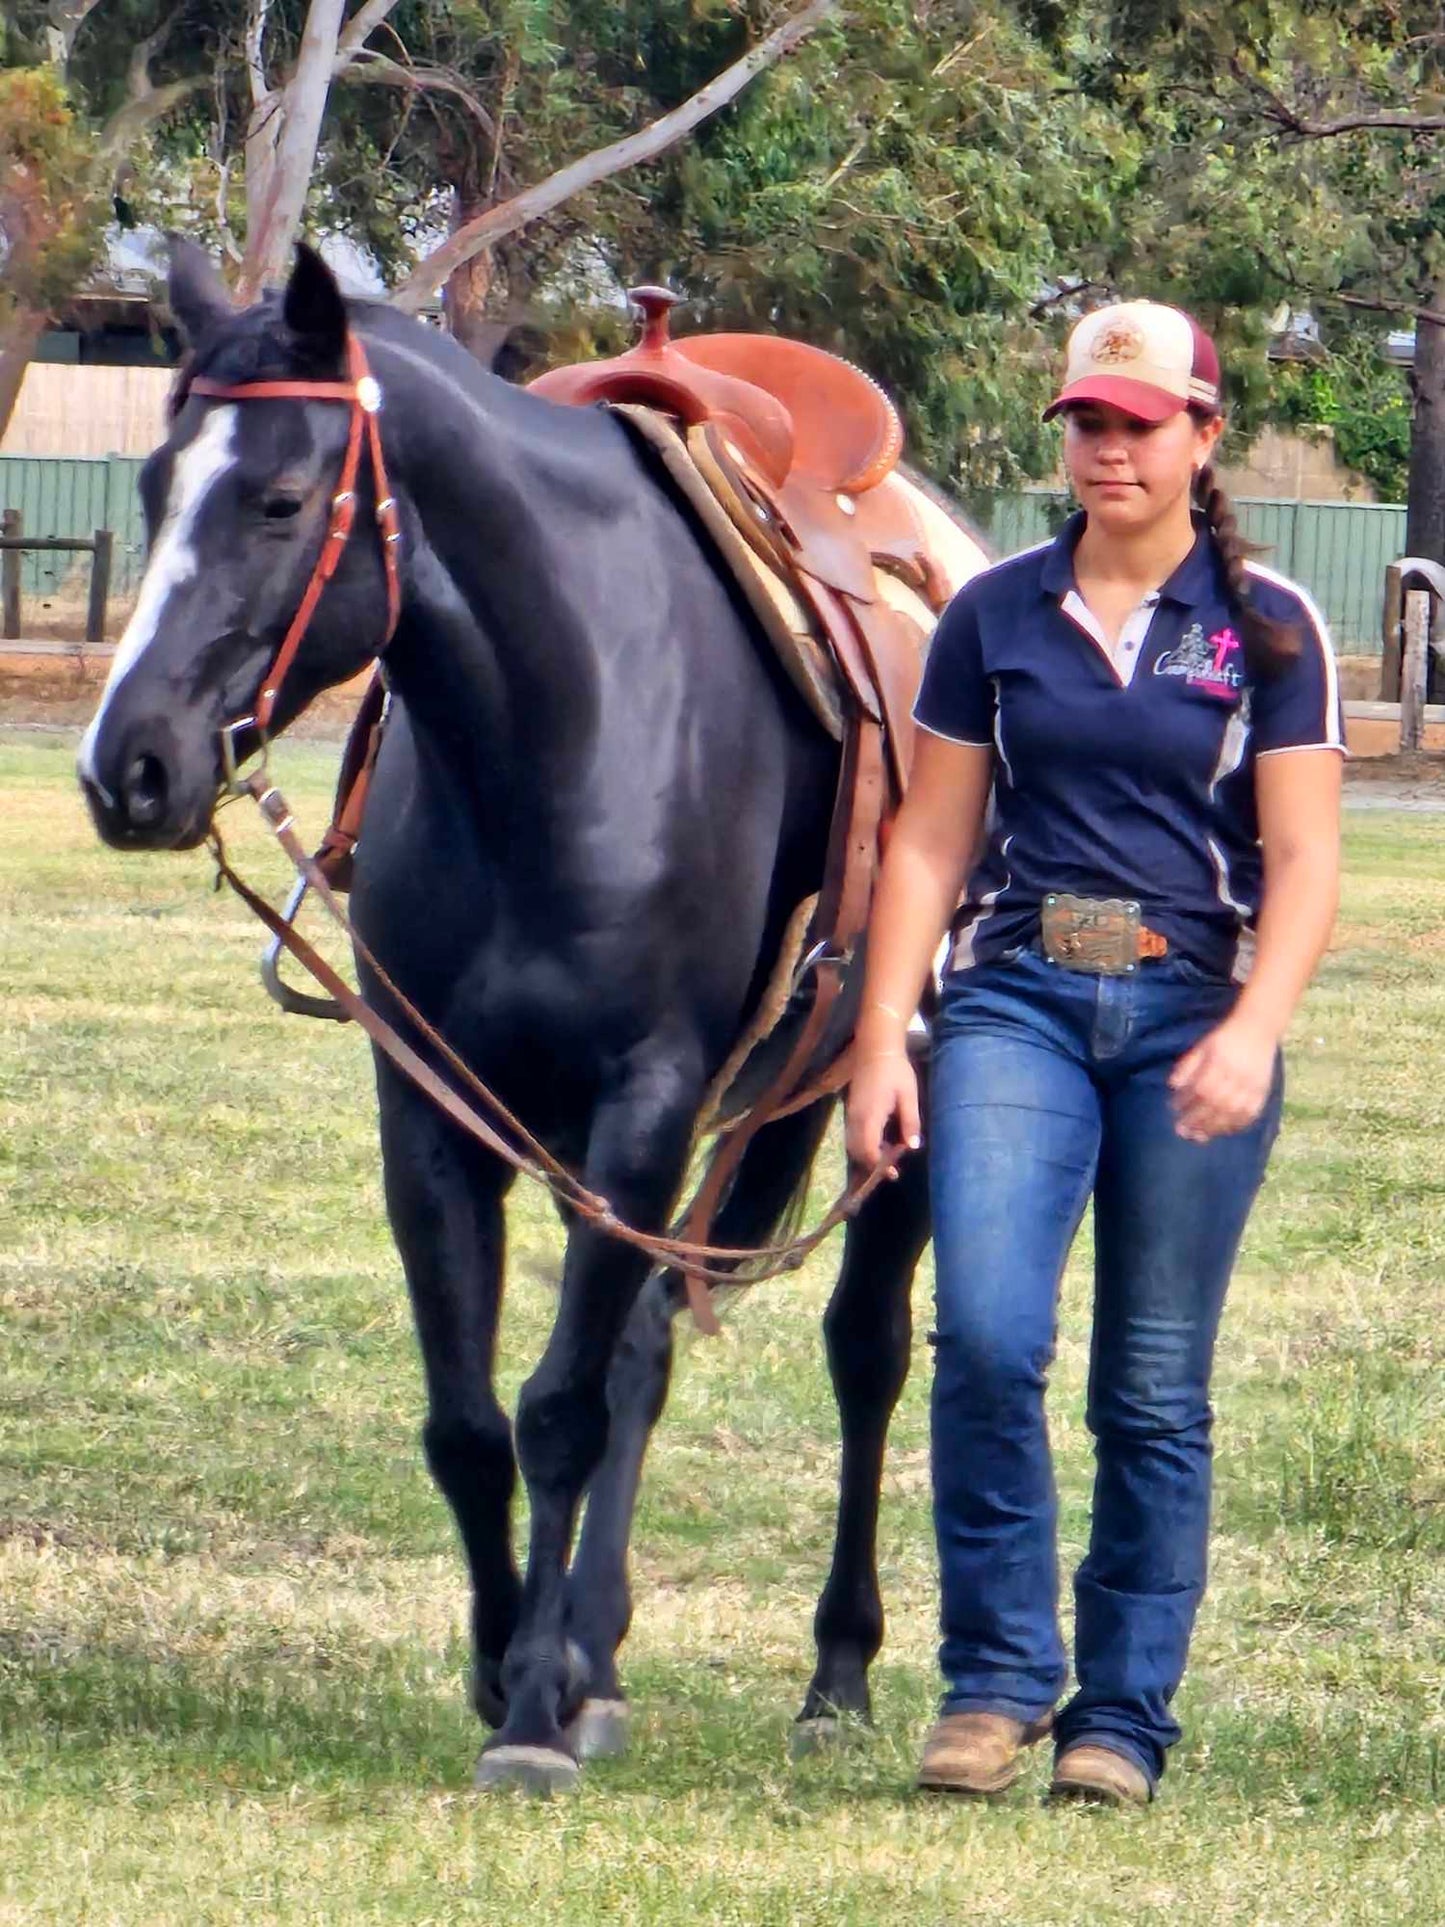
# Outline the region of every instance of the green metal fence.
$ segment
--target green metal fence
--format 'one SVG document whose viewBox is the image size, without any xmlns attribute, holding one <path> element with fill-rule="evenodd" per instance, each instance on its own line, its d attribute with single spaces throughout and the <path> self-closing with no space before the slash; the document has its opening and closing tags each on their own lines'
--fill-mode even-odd
<svg viewBox="0 0 1445 1927">
<path fill-rule="evenodd" d="M 1323 609 L 1339 652 L 1355 654 L 1380 654 L 1384 568 L 1403 554 L 1407 513 L 1403 505 L 1280 500 L 1235 497 L 1242 533 L 1260 548 L 1259 561 L 1300 583 Z M 1069 512 L 1070 499 L 1061 492 L 1033 490 L 996 496 L 986 522 L 999 554 L 1009 554 L 1050 538 Z"/>
<path fill-rule="evenodd" d="M 1323 608 L 1341 652 L 1379 654 L 1381 646 L 1381 608 L 1385 567 L 1403 553 L 1406 513 L 1403 506 L 1240 498 L 1236 503 L 1245 535 L 1264 549 L 1259 559 L 1301 583 Z M 141 460 L 132 457 L 76 458 L 0 456 L 0 506 L 20 509 L 27 535 L 87 536 L 96 528 L 110 528 L 116 536 L 112 594 L 121 600 L 135 592 L 143 565 L 144 532 L 136 484 Z M 1068 497 L 1053 491 L 1031 490 L 996 496 L 986 523 L 999 553 L 1008 554 L 1048 538 L 1068 514 Z M 27 599 L 52 594 L 75 563 L 68 556 L 26 556 L 22 586 Z"/>
<path fill-rule="evenodd" d="M 144 559 L 144 531 L 137 488 L 141 458 L 114 456 L 103 458 L 29 457 L 0 454 L 0 507 L 20 510 L 25 535 L 87 538 L 95 529 L 109 528 L 115 535 L 111 596 L 129 598 L 138 584 Z M 73 577 L 73 587 L 82 597 L 88 580 L 89 558 L 58 554 L 26 554 L 22 564 L 22 594 L 26 603 L 56 595 Z"/>
</svg>

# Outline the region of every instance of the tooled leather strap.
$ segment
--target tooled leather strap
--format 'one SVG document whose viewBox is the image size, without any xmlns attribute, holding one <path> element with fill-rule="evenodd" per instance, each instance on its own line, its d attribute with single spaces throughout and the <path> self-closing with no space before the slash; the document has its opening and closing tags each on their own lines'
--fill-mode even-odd
<svg viewBox="0 0 1445 1927">
<path fill-rule="evenodd" d="M 843 960 L 853 952 L 866 924 L 877 860 L 879 832 L 887 800 L 883 731 L 869 716 L 854 714 L 846 736 L 822 888 L 811 931 L 821 931 L 826 950 L 817 963 L 814 1001 L 798 1036 L 775 1077 L 717 1149 L 684 1221 L 684 1236 L 693 1240 L 704 1239 L 753 1140 L 765 1126 L 842 1087 L 851 1063 L 851 1045 L 836 1063 L 804 1087 L 803 1080 L 843 990 Z M 710 1335 L 718 1329 L 707 1291 L 690 1273 L 687 1278 L 689 1305 L 697 1328 Z"/>
<path fill-rule="evenodd" d="M 401 537 L 395 502 L 388 485 L 378 419 L 382 393 L 370 370 L 361 340 L 348 330 L 345 349 L 348 381 L 265 380 L 228 384 L 206 377 L 191 378 L 184 392 L 212 399 L 236 401 L 285 399 L 345 403 L 351 407 L 347 445 L 332 505 L 332 518 L 316 564 L 288 630 L 262 682 L 250 721 L 265 736 L 283 685 L 327 583 L 331 580 L 354 527 L 357 478 L 364 433 L 368 441 L 387 595 L 387 626 L 381 649 L 389 644 L 400 617 L 401 595 L 397 551 Z"/>
</svg>

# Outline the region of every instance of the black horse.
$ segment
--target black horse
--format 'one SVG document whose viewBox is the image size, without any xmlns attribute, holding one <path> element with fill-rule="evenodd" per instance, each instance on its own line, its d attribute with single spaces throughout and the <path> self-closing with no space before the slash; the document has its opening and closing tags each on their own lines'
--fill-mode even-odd
<svg viewBox="0 0 1445 1927">
<path fill-rule="evenodd" d="M 176 248 L 170 294 L 202 385 L 342 378 L 347 327 L 360 338 L 384 396 L 379 425 L 401 529 L 401 615 L 385 659 L 394 706 L 373 783 L 352 896 L 356 927 L 408 997 L 553 1150 L 634 1225 L 663 1229 L 675 1207 L 699 1104 L 762 992 L 790 912 L 819 883 L 838 753 L 770 660 L 738 595 L 623 426 L 603 411 L 562 408 L 502 383 L 444 336 L 379 306 L 345 303 L 320 259 L 303 249 L 285 292 L 239 315 L 203 254 Z M 425 1455 L 456 1516 L 473 1580 L 474 1703 L 496 1732 L 482 1752 L 479 1780 L 566 1784 L 581 1754 L 619 1741 L 626 1714 L 615 1661 L 630 1618 L 626 1546 L 646 1440 L 665 1400 L 679 1282 L 584 1222 L 571 1222 L 555 1326 L 510 1424 L 492 1388 L 510 1170 L 472 1142 L 379 1058 L 377 1076 L 387 1206 L 411 1293 L 428 1390 Z M 80 780 L 101 836 L 117 848 L 190 848 L 206 836 L 221 781 L 221 725 L 247 712 L 320 552 L 347 436 L 345 408 L 297 399 L 226 401 L 191 390 L 141 477 L 152 548 L 138 604 L 80 754 Z M 911 1277 L 927 1237 L 926 1178 L 912 1158 L 851 1224 L 825 1330 L 844 1443 L 833 1566 L 816 1613 L 817 1666 L 800 1719 L 805 1733 L 869 1708 L 867 1671 L 883 1637 L 874 1550 L 885 1429 L 908 1369 Z M 382 647 L 386 594 L 365 463 L 360 519 L 283 688 L 273 731 Z M 806 1177 L 826 1119 L 818 1105 L 759 1134 L 714 1232 L 718 1243 L 750 1244 L 771 1232 Z M 524 1576 L 511 1555 L 508 1516 L 519 1462 L 531 1502 L 531 1536 Z"/>
</svg>

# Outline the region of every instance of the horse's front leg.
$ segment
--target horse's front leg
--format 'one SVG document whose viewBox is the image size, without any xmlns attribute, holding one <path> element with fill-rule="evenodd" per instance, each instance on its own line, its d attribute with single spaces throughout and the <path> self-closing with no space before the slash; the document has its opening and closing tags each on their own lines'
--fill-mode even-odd
<svg viewBox="0 0 1445 1927">
<path fill-rule="evenodd" d="M 493 1390 L 493 1368 L 504 1268 L 504 1199 L 512 1173 L 462 1135 L 433 1104 L 382 1060 L 377 1065 L 386 1206 L 408 1281 L 429 1399 L 423 1438 L 428 1465 L 453 1511 L 467 1557 L 472 1587 L 473 1699 L 480 1717 L 494 1727 L 503 1720 L 502 1662 L 518 1618 L 521 1587 L 511 1543 L 510 1510 L 516 1474 L 510 1423 Z"/>
<path fill-rule="evenodd" d="M 519 1784 L 544 1792 L 573 1783 L 578 1769 L 565 1732 L 588 1689 L 585 1656 L 568 1634 L 567 1565 L 583 1493 L 606 1449 L 608 1430 L 607 1380 L 623 1327 L 649 1268 L 646 1257 L 582 1219 L 570 1230 L 558 1314 L 546 1348 L 518 1401 L 516 1430 L 518 1454 L 530 1501 L 531 1527 L 520 1620 L 503 1668 L 507 1712 L 504 1726 L 481 1754 L 478 1785 Z M 599 1109 L 592 1127 L 584 1176 L 589 1188 L 607 1198 L 618 1218 L 644 1229 L 664 1225 L 680 1184 L 703 1082 L 669 1067 L 633 1078 L 626 1091 Z"/>
<path fill-rule="evenodd" d="M 654 1273 L 636 1300 L 613 1361 L 609 1381 L 609 1431 L 606 1453 L 588 1488 L 585 1514 L 569 1579 L 569 1627 L 587 1659 L 589 1692 L 571 1736 L 582 1757 L 616 1754 L 625 1748 L 629 1721 L 626 1701 L 617 1670 L 617 1656 L 632 1619 L 627 1550 L 648 1441 L 666 1402 L 673 1353 L 672 1322 L 686 1297 L 680 1273 Z M 746 1248 L 770 1239 L 812 1163 L 828 1120 L 829 1105 L 821 1104 L 764 1128 L 750 1146 L 712 1231 L 711 1243 Z"/>
<path fill-rule="evenodd" d="M 838 1513 L 832 1565 L 815 1614 L 816 1669 L 794 1729 L 793 1750 L 802 1753 L 839 1735 L 841 1716 L 871 1719 L 868 1670 L 882 1643 L 884 1618 L 876 1565 L 877 1522 L 884 1451 L 891 1417 L 907 1376 L 911 1341 L 911 1281 L 930 1229 L 926 1160 L 917 1154 L 904 1159 L 897 1180 L 881 1185 L 849 1226 L 839 1280 L 825 1316 L 825 1335 L 842 1436 Z"/>
</svg>

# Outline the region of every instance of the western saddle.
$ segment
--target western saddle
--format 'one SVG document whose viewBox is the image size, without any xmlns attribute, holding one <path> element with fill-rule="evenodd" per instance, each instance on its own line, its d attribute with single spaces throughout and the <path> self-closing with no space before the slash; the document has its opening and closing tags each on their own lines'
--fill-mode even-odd
<svg viewBox="0 0 1445 1927">
<path fill-rule="evenodd" d="M 824 874 L 809 915 L 795 918 L 796 946 L 780 960 L 766 1018 L 755 1018 L 709 1101 L 710 1121 L 725 1133 L 682 1235 L 700 1239 L 717 1211 L 748 1142 L 762 1125 L 843 1085 L 862 971 L 850 968 L 863 935 L 883 838 L 907 782 L 913 735 L 911 712 L 931 623 L 978 558 L 941 551 L 943 517 L 897 469 L 904 437 L 895 406 L 867 374 L 823 350 L 786 338 L 733 332 L 671 339 L 669 313 L 679 298 L 663 287 L 639 287 L 630 296 L 644 318 L 636 346 L 614 359 L 553 369 L 530 384 L 533 393 L 567 405 L 606 405 L 627 425 L 690 506 L 758 615 L 790 675 L 819 720 L 841 741 L 840 773 Z M 372 686 L 345 753 L 335 816 L 317 858 L 335 887 L 345 888 L 380 732 L 381 692 Z M 711 1323 L 703 1292 L 693 1303 L 700 1322 Z"/>
</svg>

